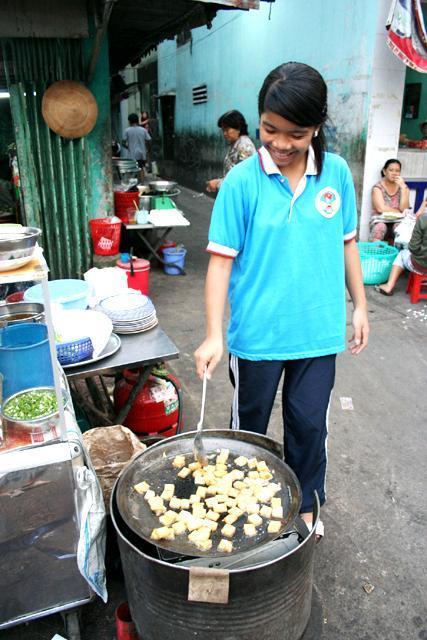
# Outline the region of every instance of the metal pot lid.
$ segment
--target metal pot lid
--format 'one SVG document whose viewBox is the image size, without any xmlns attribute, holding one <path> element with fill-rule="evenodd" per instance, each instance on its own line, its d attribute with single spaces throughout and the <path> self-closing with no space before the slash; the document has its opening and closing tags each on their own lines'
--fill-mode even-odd
<svg viewBox="0 0 427 640">
<path fill-rule="evenodd" d="M 157 181 L 153 181 L 149 182 L 149 187 L 154 191 L 161 193 L 165 192 L 166 193 L 169 191 L 173 190 L 177 185 L 177 183 L 172 181 L 160 180 L 155 180 Z"/>
<path fill-rule="evenodd" d="M 182 556 L 219 556 L 224 554 L 217 549 L 221 538 L 222 521 L 211 536 L 212 548 L 207 551 L 200 550 L 188 538 L 186 532 L 172 540 L 153 541 L 151 534 L 154 529 L 162 526 L 158 518 L 151 510 L 144 496 L 135 491 L 134 486 L 145 480 L 158 496 L 162 493 L 164 485 L 170 483 L 175 485 L 175 497 L 186 498 L 197 491 L 192 476 L 182 479 L 176 476 L 179 469 L 172 467 L 172 462 L 176 455 L 185 455 L 188 462 L 193 461 L 193 448 L 194 432 L 188 432 L 162 441 L 150 447 L 133 460 L 125 469 L 117 482 L 117 505 L 121 518 L 134 533 L 150 543 Z M 206 430 L 202 434 L 207 455 L 215 457 L 220 449 L 230 449 L 230 463 L 239 455 L 265 461 L 273 475 L 272 482 L 280 483 L 281 487 L 276 496 L 282 498 L 283 514 L 279 531 L 275 533 L 267 533 L 268 521 L 263 518 L 263 524 L 257 528 L 257 536 L 246 537 L 242 526 L 248 520 L 242 515 L 234 524 L 236 531 L 232 539 L 233 549 L 230 555 L 262 545 L 278 537 L 291 526 L 299 512 L 301 503 L 301 489 L 294 473 L 275 452 L 276 443 L 268 438 L 251 432 L 228 430 Z"/>
</svg>

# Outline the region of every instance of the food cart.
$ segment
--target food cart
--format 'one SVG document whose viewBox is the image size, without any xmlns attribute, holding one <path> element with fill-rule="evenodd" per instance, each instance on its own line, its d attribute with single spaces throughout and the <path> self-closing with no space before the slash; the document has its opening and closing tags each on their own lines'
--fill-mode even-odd
<svg viewBox="0 0 427 640">
<path fill-rule="evenodd" d="M 104 567 L 103 563 L 104 507 L 98 483 L 85 455 L 75 418 L 67 381 L 56 359 L 56 350 L 47 283 L 48 268 L 41 251 L 36 247 L 32 260 L 20 268 L 0 272 L 0 285 L 15 282 L 41 282 L 44 294 L 44 304 L 53 377 L 58 410 L 56 426 L 40 433 L 19 438 L 12 428 L 8 434 L 3 415 L 3 436 L 0 442 L 0 510 L 1 514 L 0 541 L 2 568 L 0 575 L 0 630 L 57 612 L 63 612 L 66 633 L 68 640 L 80 640 L 77 607 L 90 601 L 96 592 L 106 599 Z M 5 361 L 0 353 L 0 372 L 4 374 Z M 37 369 L 37 364 L 32 357 L 25 365 Z M 3 397 L 3 410 L 8 398 Z"/>
</svg>

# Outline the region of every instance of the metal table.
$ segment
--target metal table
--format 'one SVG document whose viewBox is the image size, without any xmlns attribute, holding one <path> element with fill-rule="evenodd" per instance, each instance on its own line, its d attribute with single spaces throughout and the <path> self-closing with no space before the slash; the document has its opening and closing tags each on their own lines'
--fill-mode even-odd
<svg viewBox="0 0 427 640">
<path fill-rule="evenodd" d="M 167 226 L 165 225 L 155 225 L 151 223 L 143 224 L 130 224 L 124 225 L 127 231 L 135 232 L 149 252 L 149 256 L 158 259 L 163 265 L 165 262 L 158 251 L 159 248 L 172 230 L 177 227 L 185 227 L 190 226 L 190 222 L 182 215 L 182 221 L 177 221 L 173 224 Z M 154 242 L 150 241 L 146 232 L 159 230 L 159 232 Z M 182 274 L 186 274 L 183 268 L 178 265 L 174 265 Z"/>
<path fill-rule="evenodd" d="M 126 417 L 135 399 L 150 375 L 153 366 L 161 362 L 179 358 L 179 352 L 176 346 L 159 326 L 140 334 L 120 335 L 121 347 L 116 353 L 106 358 L 93 363 L 79 366 L 65 371 L 68 379 L 71 383 L 79 379 L 84 379 L 94 403 L 98 405 L 99 395 L 91 378 L 98 376 L 101 382 L 102 388 L 106 390 L 102 377 L 106 375 L 113 375 L 128 368 L 133 369 L 140 367 L 141 371 L 137 383 L 135 384 L 127 401 L 116 417 L 116 423 L 121 424 Z"/>
</svg>

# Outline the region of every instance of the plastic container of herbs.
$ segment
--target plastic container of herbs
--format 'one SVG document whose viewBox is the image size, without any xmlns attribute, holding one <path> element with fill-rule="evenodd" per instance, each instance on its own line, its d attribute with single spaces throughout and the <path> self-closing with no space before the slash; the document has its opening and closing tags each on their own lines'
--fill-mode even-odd
<svg viewBox="0 0 427 640">
<path fill-rule="evenodd" d="M 7 434 L 14 431 L 21 430 L 30 432 L 34 434 L 42 434 L 45 432 L 51 432 L 52 437 L 58 437 L 60 432 L 59 423 L 59 412 L 54 387 L 34 387 L 19 392 L 11 396 L 5 401 L 1 412 L 3 425 Z M 63 401 L 65 406 L 67 400 L 67 396 L 63 392 Z"/>
</svg>

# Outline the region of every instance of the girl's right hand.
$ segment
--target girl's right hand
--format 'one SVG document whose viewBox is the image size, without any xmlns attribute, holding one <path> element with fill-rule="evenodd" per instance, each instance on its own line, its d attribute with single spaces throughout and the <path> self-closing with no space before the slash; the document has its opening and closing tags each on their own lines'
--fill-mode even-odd
<svg viewBox="0 0 427 640">
<path fill-rule="evenodd" d="M 196 365 L 196 372 L 200 379 L 203 379 L 205 367 L 207 367 L 207 378 L 210 379 L 223 354 L 223 344 L 222 337 L 218 338 L 206 338 L 202 344 L 197 349 L 194 354 Z"/>
</svg>

